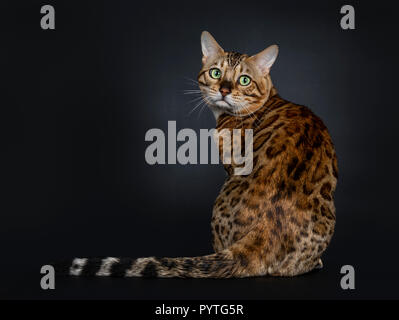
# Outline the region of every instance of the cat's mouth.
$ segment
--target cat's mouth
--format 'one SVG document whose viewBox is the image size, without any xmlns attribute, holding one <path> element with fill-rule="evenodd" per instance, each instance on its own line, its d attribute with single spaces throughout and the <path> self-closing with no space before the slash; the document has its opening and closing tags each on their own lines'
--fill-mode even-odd
<svg viewBox="0 0 399 320">
<path fill-rule="evenodd" d="M 221 108 L 227 109 L 231 109 L 232 107 L 227 101 L 222 98 L 222 99 L 215 101 L 215 105 Z"/>
<path fill-rule="evenodd" d="M 225 112 L 232 115 L 236 115 L 238 110 L 238 108 L 233 101 L 228 101 L 230 100 L 228 96 L 224 97 L 222 97 L 218 100 L 214 102 L 215 106 L 224 112 Z"/>
<path fill-rule="evenodd" d="M 221 110 L 221 111 L 233 114 L 236 113 L 233 111 L 237 108 L 236 107 L 233 101 L 230 101 L 231 99 L 230 95 L 224 96 L 216 94 L 207 94 L 209 93 L 205 94 L 205 99 L 207 103 L 210 107 L 216 108 Z"/>
</svg>

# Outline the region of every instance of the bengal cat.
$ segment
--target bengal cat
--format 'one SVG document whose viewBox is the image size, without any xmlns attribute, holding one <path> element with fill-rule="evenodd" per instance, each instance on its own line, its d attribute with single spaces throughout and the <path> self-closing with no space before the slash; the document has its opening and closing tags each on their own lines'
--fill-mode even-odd
<svg viewBox="0 0 399 320">
<path fill-rule="evenodd" d="M 71 262 L 57 266 L 56 271 L 73 275 L 117 276 L 122 277 L 173 277 L 218 278 L 261 276 L 293 276 L 305 273 L 322 266 L 321 257 L 333 235 L 335 223 L 335 209 L 333 199 L 338 174 L 336 153 L 330 136 L 323 122 L 306 107 L 281 99 L 270 79 L 270 69 L 277 58 L 278 47 L 274 45 L 253 56 L 224 51 L 206 30 L 201 37 L 203 66 L 198 77 L 199 87 L 206 101 L 216 117 L 217 129 L 253 129 L 253 171 L 248 175 L 233 175 L 234 163 L 225 165 L 228 176 L 214 205 L 212 223 L 213 246 L 216 253 L 201 257 L 167 258 L 150 257 L 134 259 L 130 258 L 76 258 Z"/>
</svg>

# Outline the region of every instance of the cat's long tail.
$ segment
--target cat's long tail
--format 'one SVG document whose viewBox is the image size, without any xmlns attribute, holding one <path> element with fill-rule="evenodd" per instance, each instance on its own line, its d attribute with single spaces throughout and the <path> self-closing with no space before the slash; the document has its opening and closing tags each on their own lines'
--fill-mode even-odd
<svg viewBox="0 0 399 320">
<path fill-rule="evenodd" d="M 139 258 L 135 259 L 131 258 L 118 258 L 114 257 L 96 258 L 76 258 L 63 263 L 54 265 L 56 274 L 60 275 L 83 276 L 131 277 L 168 278 L 231 278 L 236 277 L 259 276 L 266 274 L 267 266 L 260 262 L 270 260 L 268 259 L 259 259 L 259 249 L 264 247 L 267 238 L 260 241 L 258 230 L 252 230 L 245 236 L 228 248 L 219 252 L 208 255 L 196 257 L 161 258 L 153 257 Z"/>
<path fill-rule="evenodd" d="M 266 261 L 270 259 L 260 259 L 258 254 L 267 242 L 267 237 L 260 241 L 258 230 L 252 230 L 245 236 L 228 248 L 216 253 L 208 255 L 196 257 L 162 258 L 150 257 L 134 259 L 132 258 L 117 258 L 113 257 L 99 258 L 76 258 L 63 263 L 54 265 L 56 273 L 60 275 L 85 276 L 131 277 L 170 278 L 227 278 L 265 275 L 268 269 L 261 261 Z"/>
<path fill-rule="evenodd" d="M 86 276 L 128 277 L 167 278 L 228 278 L 238 276 L 237 271 L 239 267 L 237 262 L 233 257 L 229 249 L 221 252 L 204 256 L 196 257 L 168 258 L 162 258 L 150 257 L 134 259 L 130 258 L 118 258 L 114 257 L 96 258 L 78 258 L 58 264 L 54 265 L 57 275 Z"/>
</svg>

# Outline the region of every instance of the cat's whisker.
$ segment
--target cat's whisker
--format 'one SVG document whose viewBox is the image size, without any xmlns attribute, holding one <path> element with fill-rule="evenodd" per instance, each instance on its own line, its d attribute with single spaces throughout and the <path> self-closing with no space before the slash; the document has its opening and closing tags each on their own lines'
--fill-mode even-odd
<svg viewBox="0 0 399 320">
<path fill-rule="evenodd" d="M 201 90 L 199 89 L 186 89 L 181 91 L 188 92 L 201 92 Z"/>
<path fill-rule="evenodd" d="M 248 107 L 247 110 L 252 117 L 253 117 L 255 121 L 258 121 L 258 119 L 254 112 L 251 112 Z"/>
<path fill-rule="evenodd" d="M 203 111 L 210 102 L 208 98 L 209 97 L 204 97 L 204 103 L 200 109 L 197 119 L 198 117 L 198 120 L 201 115 Z"/>
<path fill-rule="evenodd" d="M 195 110 L 201 106 L 201 105 L 206 103 L 205 99 L 200 99 L 202 100 L 198 103 L 196 105 L 187 115 L 188 116 L 192 114 Z"/>
<path fill-rule="evenodd" d="M 237 101 L 236 103 L 243 109 L 247 112 L 247 116 L 248 114 L 251 118 L 252 120 L 252 118 L 251 114 L 246 106 L 242 103 Z M 244 116 L 246 115 L 242 115 L 241 118 Z"/>
<path fill-rule="evenodd" d="M 197 119 L 199 119 L 202 113 L 202 112 L 206 106 L 206 104 L 203 104 L 205 105 L 201 105 L 203 106 L 201 107 L 197 117 Z"/>
<path fill-rule="evenodd" d="M 191 94 L 202 94 L 202 91 L 199 89 L 186 89 L 181 91 L 184 95 Z"/>
<path fill-rule="evenodd" d="M 197 83 L 199 82 L 191 78 L 184 76 L 183 77 L 184 79 L 195 83 Z"/>
<path fill-rule="evenodd" d="M 244 106 L 244 109 L 248 112 L 247 115 L 249 115 L 250 118 L 254 120 L 255 120 L 255 117 L 254 116 L 246 106 Z"/>
<path fill-rule="evenodd" d="M 239 103 L 241 107 L 243 107 L 245 111 L 247 111 L 249 116 L 253 119 L 255 120 L 253 121 L 258 121 L 258 119 L 255 114 L 248 109 L 248 107 L 245 107 L 247 106 L 241 103 Z"/>
<path fill-rule="evenodd" d="M 197 94 L 202 94 L 202 92 L 200 91 L 193 91 L 189 92 L 185 92 L 183 93 L 184 95 Z"/>
<path fill-rule="evenodd" d="M 198 86 L 198 81 L 195 80 L 187 77 L 182 77 L 186 80 L 187 80 L 190 85 L 193 85 Z"/>
<path fill-rule="evenodd" d="M 210 101 L 208 97 L 204 97 L 204 102 L 206 103 L 202 106 L 200 111 L 199 114 L 198 118 L 199 118 L 205 108 L 209 103 L 210 105 Z"/>
<path fill-rule="evenodd" d="M 186 103 L 189 104 L 193 102 L 196 102 L 201 99 L 203 98 L 203 96 L 199 96 L 193 99 Z"/>
</svg>

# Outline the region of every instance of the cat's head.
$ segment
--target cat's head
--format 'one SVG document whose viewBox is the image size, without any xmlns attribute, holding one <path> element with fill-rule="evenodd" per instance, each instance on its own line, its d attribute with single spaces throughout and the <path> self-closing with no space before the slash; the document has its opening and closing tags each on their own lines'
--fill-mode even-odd
<svg viewBox="0 0 399 320">
<path fill-rule="evenodd" d="M 216 117 L 223 113 L 227 113 L 238 116 L 248 114 L 254 112 L 266 102 L 270 94 L 272 87 L 272 83 L 269 75 L 270 69 L 277 57 L 278 53 L 278 45 L 273 45 L 253 56 L 232 52 L 225 52 L 219 45 L 209 32 L 204 31 L 201 36 L 201 41 L 203 57 L 202 59 L 203 65 L 198 77 L 198 82 L 204 99 L 214 112 Z"/>
</svg>

